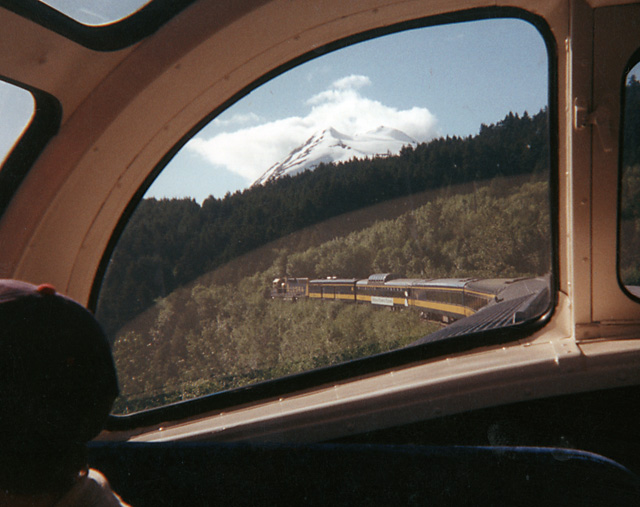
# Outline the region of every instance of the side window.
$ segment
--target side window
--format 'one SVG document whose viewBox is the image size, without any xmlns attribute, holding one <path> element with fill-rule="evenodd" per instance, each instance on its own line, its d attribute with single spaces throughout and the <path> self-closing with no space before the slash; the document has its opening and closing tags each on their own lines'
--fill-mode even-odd
<svg viewBox="0 0 640 507">
<path fill-rule="evenodd" d="M 216 118 L 181 149 L 146 193 L 122 234 L 110 260 L 98 303 L 98 316 L 112 339 L 122 393 L 114 412 L 122 414 L 257 383 L 485 329 L 518 324 L 538 317 L 550 305 L 551 242 L 549 184 L 548 50 L 536 27 L 520 19 L 501 18 L 413 29 L 354 44 L 303 64 L 258 87 Z"/>
<path fill-rule="evenodd" d="M 619 276 L 622 283 L 633 296 L 640 297 L 640 258 L 638 254 L 640 250 L 640 80 L 640 64 L 636 64 L 629 72 L 625 79 L 622 142 L 621 172 L 620 210 L 619 251 Z"/>
<path fill-rule="evenodd" d="M 125 2 L 105 2 L 98 0 L 38 0 L 42 3 L 47 5 L 73 19 L 78 22 L 88 26 L 101 26 L 106 25 L 120 21 L 134 13 L 153 0 L 129 0 Z"/>
<path fill-rule="evenodd" d="M 0 117 L 2 121 L 0 125 L 0 167 L 29 124 L 33 116 L 35 109 L 35 103 L 31 93 L 19 87 L 0 80 Z"/>
</svg>

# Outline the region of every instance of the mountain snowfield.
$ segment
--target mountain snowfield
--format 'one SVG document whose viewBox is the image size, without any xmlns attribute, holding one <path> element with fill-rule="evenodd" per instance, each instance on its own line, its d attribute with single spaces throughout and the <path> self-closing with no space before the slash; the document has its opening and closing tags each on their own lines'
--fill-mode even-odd
<svg viewBox="0 0 640 507">
<path fill-rule="evenodd" d="M 354 158 L 361 159 L 399 153 L 403 146 L 417 146 L 417 141 L 401 131 L 390 127 L 381 126 L 368 132 L 351 136 L 340 132 L 333 128 L 328 128 L 311 136 L 305 143 L 291 151 L 285 159 L 273 165 L 253 183 L 254 186 L 259 185 L 286 175 L 292 176 L 306 170 L 312 170 L 322 163 L 345 162 Z"/>
</svg>

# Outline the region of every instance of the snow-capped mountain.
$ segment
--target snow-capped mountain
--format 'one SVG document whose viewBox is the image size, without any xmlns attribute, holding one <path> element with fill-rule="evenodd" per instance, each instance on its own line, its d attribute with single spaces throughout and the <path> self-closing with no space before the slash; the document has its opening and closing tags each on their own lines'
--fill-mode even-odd
<svg viewBox="0 0 640 507">
<path fill-rule="evenodd" d="M 402 131 L 382 126 L 374 130 L 361 134 L 350 136 L 342 133 L 333 128 L 329 128 L 313 135 L 305 143 L 291 151 L 285 159 L 273 165 L 258 179 L 252 185 L 258 185 L 285 175 L 294 175 L 306 170 L 311 170 L 322 163 L 343 162 L 356 158 L 362 159 L 399 153 L 401 148 L 408 145 L 415 146 L 417 142 Z"/>
</svg>

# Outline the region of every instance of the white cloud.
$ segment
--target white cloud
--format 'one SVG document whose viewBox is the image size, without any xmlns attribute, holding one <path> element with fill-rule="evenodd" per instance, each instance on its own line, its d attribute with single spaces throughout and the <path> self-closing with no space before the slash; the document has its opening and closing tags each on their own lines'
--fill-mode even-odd
<svg viewBox="0 0 640 507">
<path fill-rule="evenodd" d="M 246 114 L 236 114 L 228 118 L 225 117 L 224 119 L 220 117 L 214 119 L 212 123 L 220 127 L 225 127 L 243 125 L 254 123 L 254 124 L 259 122 L 264 121 L 261 117 L 254 113 L 248 113 Z"/>
<path fill-rule="evenodd" d="M 437 134 L 436 119 L 426 108 L 416 107 L 406 110 L 399 110 L 363 96 L 359 90 L 372 84 L 368 76 L 350 75 L 336 81 L 326 90 L 310 98 L 306 104 L 311 107 L 306 116 L 295 116 L 216 135 L 208 139 L 197 137 L 187 144 L 187 148 L 199 154 L 213 165 L 222 166 L 252 182 L 272 165 L 282 159 L 316 132 L 332 127 L 348 135 L 354 135 L 372 130 L 382 125 L 400 130 L 420 142 L 431 139 Z"/>
<path fill-rule="evenodd" d="M 339 89 L 357 89 L 361 88 L 365 86 L 371 85 L 371 81 L 368 76 L 358 75 L 351 75 L 335 81 L 332 85 L 332 88 Z"/>
</svg>

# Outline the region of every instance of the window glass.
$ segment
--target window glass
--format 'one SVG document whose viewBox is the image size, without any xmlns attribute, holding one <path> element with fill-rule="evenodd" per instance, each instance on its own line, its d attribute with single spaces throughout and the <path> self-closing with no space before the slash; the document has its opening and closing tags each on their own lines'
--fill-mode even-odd
<svg viewBox="0 0 640 507">
<path fill-rule="evenodd" d="M 640 244 L 640 80 L 640 63 L 631 69 L 626 78 L 623 118 L 623 137 L 622 142 L 623 150 L 621 160 L 621 195 L 619 254 L 619 275 L 622 282 L 633 295 L 640 297 L 640 259 L 638 255 Z"/>
<path fill-rule="evenodd" d="M 2 118 L 0 125 L 0 167 L 30 122 L 35 110 L 35 103 L 31 93 L 19 87 L 0 80 L 0 118 Z"/>
<path fill-rule="evenodd" d="M 117 1 L 89 0 L 38 0 L 45 4 L 64 14 L 80 23 L 91 26 L 105 25 L 119 21 L 138 11 L 153 0 L 121 0 Z"/>
<path fill-rule="evenodd" d="M 150 188 L 129 221 L 109 262 L 98 304 L 98 316 L 113 341 L 122 392 L 114 411 L 123 414 L 469 332 L 526 321 L 548 308 L 551 256 L 549 196 L 548 59 L 544 41 L 533 25 L 518 19 L 495 19 L 415 29 L 356 44 L 312 60 L 262 85 L 215 119 L 184 146 Z"/>
</svg>

